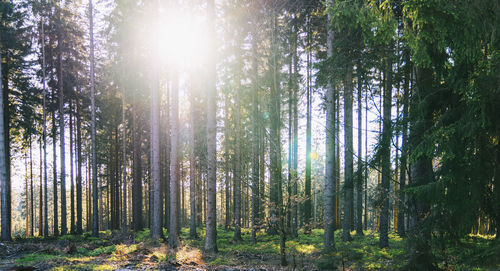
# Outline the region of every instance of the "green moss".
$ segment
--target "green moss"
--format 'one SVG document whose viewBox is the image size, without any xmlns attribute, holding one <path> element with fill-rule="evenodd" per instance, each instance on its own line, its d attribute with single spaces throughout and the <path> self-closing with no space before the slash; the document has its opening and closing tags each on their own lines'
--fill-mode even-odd
<svg viewBox="0 0 500 271">
<path fill-rule="evenodd" d="M 231 257 L 227 257 L 223 255 L 218 255 L 218 256 L 213 259 L 214 260 L 209 261 L 209 265 L 210 264 L 214 266 L 232 266 L 236 264 L 235 260 Z"/>
<path fill-rule="evenodd" d="M 113 253 L 116 249 L 115 245 L 113 245 L 109 246 L 99 247 L 93 250 L 88 253 L 89 256 L 109 255 Z"/>
<path fill-rule="evenodd" d="M 150 237 L 150 230 L 148 229 L 144 229 L 144 230 L 136 232 L 134 238 L 135 241 L 138 242 L 148 242 L 152 241 Z"/>
<path fill-rule="evenodd" d="M 48 261 L 56 259 L 61 257 L 59 255 L 47 254 L 27 254 L 23 256 L 23 257 L 16 260 L 16 264 L 25 265 L 31 265 L 35 263 L 40 262 Z"/>
</svg>

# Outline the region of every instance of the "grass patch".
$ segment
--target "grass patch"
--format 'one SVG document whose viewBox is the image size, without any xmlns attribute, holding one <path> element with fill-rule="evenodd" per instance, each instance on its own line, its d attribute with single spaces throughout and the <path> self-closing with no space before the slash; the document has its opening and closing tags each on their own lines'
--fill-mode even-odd
<svg viewBox="0 0 500 271">
<path fill-rule="evenodd" d="M 23 257 L 16 260 L 16 264 L 23 265 L 32 265 L 39 262 L 52 261 L 56 259 L 61 258 L 59 255 L 47 254 L 27 254 L 23 256 Z"/>
<path fill-rule="evenodd" d="M 116 251 L 116 246 L 114 245 L 112 245 L 110 246 L 99 247 L 89 252 L 88 255 L 91 256 L 109 255 Z"/>
</svg>

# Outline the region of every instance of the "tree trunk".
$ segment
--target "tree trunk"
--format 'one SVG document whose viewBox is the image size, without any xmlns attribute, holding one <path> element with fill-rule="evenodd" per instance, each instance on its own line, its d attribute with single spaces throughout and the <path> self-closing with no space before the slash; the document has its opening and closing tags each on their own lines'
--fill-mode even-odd
<svg viewBox="0 0 500 271">
<path fill-rule="evenodd" d="M 235 228 L 234 233 L 234 241 L 241 241 L 241 202 L 242 198 L 241 193 L 241 153 L 240 146 L 241 142 L 240 137 L 241 139 L 240 108 L 240 84 L 236 83 L 238 84 L 235 95 L 235 125 L 234 130 L 235 134 L 234 151 L 235 156 L 234 163 L 235 161 L 234 180 L 234 224 Z M 242 81 L 238 78 L 237 81 L 238 82 Z"/>
<path fill-rule="evenodd" d="M 82 183 L 82 155 L 81 151 L 82 147 L 81 120 L 80 90 L 77 95 L 76 102 L 76 134 L 77 146 L 76 150 L 77 154 L 77 160 L 76 183 L 76 206 L 77 211 L 76 218 L 76 233 L 81 234 L 83 231 L 82 227 L 83 225 L 83 220 Z"/>
<path fill-rule="evenodd" d="M 388 246 L 389 216 L 389 202 L 390 192 L 391 170 L 391 150 L 392 128 L 391 118 L 392 96 L 392 63 L 388 56 L 385 60 L 386 64 L 385 77 L 384 100 L 383 105 L 383 126 L 381 148 L 382 178 L 380 193 L 381 212 L 380 219 L 380 232 L 379 247 L 384 248 Z"/>
<path fill-rule="evenodd" d="M 252 94 L 252 211 L 251 215 L 252 225 L 252 235 L 251 239 L 253 244 L 256 244 L 257 240 L 257 232 L 260 226 L 259 219 L 259 209 L 260 205 L 259 200 L 259 150 L 260 141 L 259 124 L 260 119 L 259 114 L 259 100 L 258 69 L 258 63 L 257 48 L 258 44 L 257 39 L 257 32 L 255 29 L 252 33 L 252 76 L 253 74 L 252 83 L 253 87 Z"/>
<path fill-rule="evenodd" d="M 280 210 L 282 206 L 281 195 L 281 186 L 282 182 L 281 177 L 281 157 L 280 122 L 280 103 L 281 101 L 278 77 L 278 66 L 277 55 L 278 51 L 277 36 L 277 16 L 275 11 L 273 9 L 272 17 L 273 29 L 272 31 L 271 44 L 272 77 L 269 110 L 270 114 L 270 150 L 269 154 L 270 158 L 270 185 L 269 224 L 269 234 L 277 234 L 279 230 L 280 216 Z"/>
<path fill-rule="evenodd" d="M 71 234 L 74 234 L 76 232 L 75 225 L 75 200 L 74 196 L 75 192 L 75 185 L 73 177 L 74 177 L 74 167 L 73 146 L 74 146 L 73 141 L 73 118 L 72 113 L 73 115 L 72 107 L 72 103 L 70 100 L 70 113 L 69 117 L 70 123 L 70 181 L 71 185 L 70 196 L 70 223 L 71 221 L 70 230 Z"/>
<path fill-rule="evenodd" d="M 306 53 L 307 55 L 306 87 L 306 154 L 305 177 L 305 182 L 304 221 L 305 224 L 304 233 L 308 234 L 311 230 L 312 225 L 311 224 L 311 199 L 311 146 L 311 98 L 311 80 L 312 82 L 311 73 L 311 52 L 309 48 Z M 310 22 L 311 18 L 308 17 L 307 20 L 307 46 L 310 47 L 311 45 L 311 35 Z"/>
<path fill-rule="evenodd" d="M 207 202 L 206 225 L 206 237 L 204 247 L 205 253 L 213 253 L 217 252 L 216 235 L 217 237 L 216 224 L 216 167 L 217 163 L 216 156 L 216 121 L 217 103 L 216 74 L 216 64 L 214 56 L 216 50 L 214 40 L 216 35 L 215 32 L 215 5 L 214 0 L 207 0 L 208 24 L 209 37 L 213 37 L 208 44 L 209 59 L 208 64 L 207 87 L 208 87 L 207 94 L 207 167 L 208 171 L 207 186 Z"/>
<path fill-rule="evenodd" d="M 292 185 L 293 183 L 292 192 L 293 197 L 292 204 L 292 228 L 291 233 L 292 237 L 298 237 L 298 134 L 299 130 L 298 121 L 298 106 L 299 76 L 299 58 L 297 54 L 297 45 L 298 33 L 297 35 L 298 28 L 297 24 L 298 20 L 294 14 L 293 26 L 294 26 L 293 34 L 294 32 L 292 44 L 293 48 L 292 50 L 293 58 L 293 103 L 292 105 L 293 109 L 293 147 L 292 154 L 293 152 L 292 163 Z"/>
<path fill-rule="evenodd" d="M 97 172 L 96 141 L 96 119 L 95 98 L 94 79 L 95 81 L 94 64 L 94 51 L 93 28 L 93 11 L 92 0 L 89 0 L 90 28 L 90 69 L 91 87 L 90 85 L 91 93 L 91 136 L 92 158 L 92 186 L 93 206 L 92 210 L 93 214 L 92 219 L 92 236 L 96 237 L 99 235 L 98 210 L 98 187 Z"/>
<path fill-rule="evenodd" d="M 324 219 L 325 223 L 324 240 L 324 249 L 327 251 L 331 251 L 335 250 L 335 243 L 334 239 L 335 227 L 335 197 L 336 191 L 335 182 L 336 178 L 335 165 L 335 146 L 336 142 L 335 121 L 335 112 L 336 108 L 335 99 L 335 84 L 330 79 L 327 86 L 325 98 L 326 110 L 326 142 L 325 175 L 325 188 L 324 192 L 325 204 Z M 327 38 L 327 55 L 330 59 L 333 54 L 333 49 L 334 33 L 332 29 L 328 27 Z M 333 0 L 330 0 L 330 4 L 333 5 Z"/>
<path fill-rule="evenodd" d="M 43 198 L 43 153 L 42 140 L 40 139 L 39 151 L 40 171 L 39 195 L 39 201 L 38 222 L 38 236 L 43 236 L 43 205 L 44 207 Z"/>
<path fill-rule="evenodd" d="M 353 101 L 352 78 L 352 64 L 347 64 L 344 86 L 344 122 L 345 160 L 345 166 L 344 173 L 345 177 L 344 186 L 344 210 L 342 227 L 343 231 L 343 241 L 346 242 L 351 240 L 350 232 L 351 228 L 351 215 L 353 208 L 352 204 L 353 190 L 353 136 L 352 127 L 353 123 L 352 108 Z"/>
<path fill-rule="evenodd" d="M 410 240 L 408 243 L 410 256 L 408 266 L 412 270 L 436 270 L 430 244 L 431 232 L 424 224 L 428 216 L 430 208 L 426 202 L 414 196 L 409 196 L 409 225 L 408 232 Z M 432 127 L 432 121 L 433 113 L 425 101 L 433 90 L 433 71 L 429 68 L 417 68 L 417 87 L 412 95 L 411 118 L 409 141 L 410 148 L 414 149 L 423 142 L 425 133 Z M 429 157 L 427 153 L 423 152 L 412 160 L 410 180 L 410 187 L 414 188 L 428 184 L 434 181 L 434 175 L 432 167 L 432 157 Z"/>
<path fill-rule="evenodd" d="M 356 188 L 356 220 L 356 234 L 359 236 L 363 236 L 363 180 L 363 171 L 362 148 L 362 93 L 363 81 L 362 77 L 363 69 L 360 63 L 358 66 L 358 93 L 357 97 L 358 111 L 358 157 L 357 169 Z"/>
<path fill-rule="evenodd" d="M 61 234 L 63 235 L 67 234 L 67 216 L 66 195 L 65 156 L 65 134 L 64 130 L 65 126 L 64 119 L 64 92 L 63 73 L 62 52 L 63 48 L 62 39 L 62 25 L 57 26 L 58 31 L 57 35 L 58 49 L 58 75 L 59 107 L 59 118 L 60 140 L 60 160 L 61 166 L 60 170 L 61 200 Z M 61 15 L 59 10 L 58 14 L 59 22 L 61 19 Z M 61 5 L 58 9 L 62 9 Z"/>
<path fill-rule="evenodd" d="M 179 245 L 178 232 L 178 202 L 179 193 L 178 188 L 179 179 L 178 144 L 178 134 L 179 130 L 178 123 L 178 81 L 177 74 L 174 74 L 172 80 L 170 107 L 171 111 L 170 116 L 171 141 L 170 166 L 170 218 L 169 241 L 169 245 L 174 248 Z"/>
<path fill-rule="evenodd" d="M 4 123 L 4 89 L 8 86 L 3 86 L 0 90 L 1 95 L 0 98 L 0 164 L 1 204 L 1 241 L 11 241 L 11 229 L 10 196 L 10 185 L 9 179 L 7 175 L 7 156 L 5 146 L 6 146 L 5 141 L 5 129 L 6 127 Z M 0 61 L 0 77 L 3 77 L 2 68 L 2 61 Z M 2 59 L 1 52 L 0 53 L 0 60 Z M 0 82 L 4 82 L 1 79 Z"/>
<path fill-rule="evenodd" d="M 405 78 L 403 100 L 403 108 L 402 131 L 402 138 L 400 170 L 400 174 L 399 183 L 400 183 L 398 207 L 398 220 L 397 231 L 402 238 L 405 234 L 405 219 L 406 199 L 406 195 L 404 192 L 406 184 L 407 175 L 408 171 L 408 133 L 409 109 L 408 105 L 409 99 L 411 66 L 409 58 L 409 52 L 405 52 L 406 56 L 406 65 L 404 69 L 404 74 Z"/>
<path fill-rule="evenodd" d="M 189 140 L 190 150 L 190 187 L 189 185 L 190 191 L 190 238 L 195 239 L 197 238 L 196 225 L 196 168 L 195 145 L 195 89 L 192 87 L 190 95 L 190 136 Z"/>
<path fill-rule="evenodd" d="M 123 202 L 122 219 L 122 231 L 128 231 L 127 208 L 127 169 L 126 164 L 127 166 L 126 153 L 126 114 L 125 93 L 123 88 L 122 91 L 122 129 L 122 198 Z"/>
<path fill-rule="evenodd" d="M 32 146 L 32 137 L 30 134 L 29 141 L 29 147 L 30 155 L 29 153 L 30 159 L 29 157 L 30 171 L 30 200 L 31 198 L 30 205 L 30 236 L 34 236 L 34 195 L 33 176 L 33 165 Z"/>
<path fill-rule="evenodd" d="M 224 152 L 225 164 L 224 162 L 225 170 L 225 226 L 225 230 L 229 231 L 231 224 L 231 193 L 230 188 L 231 186 L 230 167 L 231 162 L 229 150 L 230 146 L 230 132 L 231 128 L 230 121 L 231 116 L 229 110 L 229 106 L 230 100 L 229 95 L 226 95 L 225 102 L 225 118 L 224 122 L 225 126 L 224 137 Z"/>
<path fill-rule="evenodd" d="M 58 210 L 58 205 L 57 178 L 57 164 L 56 151 L 57 133 L 56 129 L 55 110 L 53 110 L 52 113 L 52 121 L 53 151 L 53 233 L 54 237 L 59 235 Z M 54 93 L 52 93 L 52 97 L 54 98 Z"/>
<path fill-rule="evenodd" d="M 42 84 L 43 88 L 42 99 L 42 107 L 43 115 L 42 126 L 43 154 L 43 179 L 44 201 L 43 208 L 43 236 L 48 238 L 48 190 L 47 179 L 48 181 L 47 170 L 47 153 L 46 130 L 46 99 L 47 93 L 45 76 L 46 78 L 45 69 L 46 68 L 45 61 L 45 44 L 44 21 L 42 16 L 41 22 L 41 26 L 42 60 Z"/>
<path fill-rule="evenodd" d="M 153 195 L 152 196 L 152 212 L 150 232 L 152 239 L 158 239 L 162 236 L 161 217 L 161 209 L 162 201 L 161 196 L 160 173 L 160 137 L 159 128 L 160 124 L 159 115 L 159 93 L 158 64 L 156 60 L 152 58 L 152 66 L 153 64 L 151 83 L 151 105 L 150 116 L 151 120 L 150 124 L 151 134 L 150 140 L 151 166 L 151 178 Z M 155 58 L 158 51 L 158 42 L 156 39 L 153 43 L 153 54 Z M 159 8 L 159 1 L 155 1 L 152 5 L 153 9 Z M 157 16 L 156 12 L 152 13 Z"/>
<path fill-rule="evenodd" d="M 368 202 L 367 204 L 368 195 L 367 190 L 368 192 L 368 163 L 369 162 L 365 161 L 363 169 L 364 175 L 364 225 L 364 229 L 367 230 L 368 222 Z M 365 97 L 365 159 L 368 159 L 368 92 Z"/>
<path fill-rule="evenodd" d="M 25 192 L 24 190 L 25 196 L 25 238 L 29 237 L 30 232 L 29 219 L 29 214 L 30 210 L 29 205 L 29 194 L 28 175 L 28 170 L 27 153 L 27 149 L 25 149 L 24 157 L 25 175 Z"/>
</svg>

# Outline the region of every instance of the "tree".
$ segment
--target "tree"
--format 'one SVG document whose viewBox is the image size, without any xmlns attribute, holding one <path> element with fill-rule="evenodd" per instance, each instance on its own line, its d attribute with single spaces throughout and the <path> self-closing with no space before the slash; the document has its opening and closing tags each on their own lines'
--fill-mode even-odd
<svg viewBox="0 0 500 271">
<path fill-rule="evenodd" d="M 0 163 L 1 205 L 1 241 L 11 241 L 11 214 L 10 191 L 11 187 L 10 180 L 7 175 L 7 160 L 6 162 L 7 155 L 5 147 L 5 135 L 4 112 L 4 99 L 3 95 L 4 91 L 2 86 L 0 93 Z M 0 75 L 2 75 L 2 68 L 3 62 L 2 53 L 0 49 Z M 2 35 L 0 32 L 0 41 L 2 41 Z"/>
<path fill-rule="evenodd" d="M 90 80 L 91 102 L 91 132 L 92 166 L 92 202 L 93 206 L 92 211 L 92 236 L 98 237 L 99 233 L 98 212 L 98 191 L 97 168 L 96 145 L 96 119 L 95 96 L 95 86 L 94 79 L 95 81 L 94 66 L 94 49 L 93 26 L 93 11 L 92 0 L 89 0 L 89 4 L 90 38 Z"/>
<path fill-rule="evenodd" d="M 55 108 L 52 108 L 52 135 L 53 143 L 52 141 L 53 159 L 53 215 L 53 236 L 59 236 L 59 230 L 58 209 L 58 197 L 57 186 L 58 182 L 57 167 L 57 157 L 56 153 L 57 137 L 57 133 L 55 113 Z M 52 102 L 54 107 L 55 89 L 52 92 Z"/>
<path fill-rule="evenodd" d="M 46 87 L 46 76 L 45 71 L 46 67 L 45 60 L 45 42 L 44 19 L 44 14 L 41 17 L 41 33 L 42 67 L 42 83 L 43 89 L 42 98 L 43 102 L 42 106 L 43 116 L 42 124 L 43 126 L 42 130 L 43 150 L 43 180 L 44 200 L 43 209 L 44 207 L 43 216 L 43 236 L 48 238 L 48 203 L 47 168 L 47 157 L 46 124 L 46 112 L 47 108 L 46 101 L 47 92 Z"/>
<path fill-rule="evenodd" d="M 350 215 L 353 209 L 352 203 L 353 191 L 353 141 L 352 124 L 353 126 L 352 107 L 353 94 L 352 87 L 352 64 L 348 63 L 345 68 L 344 89 L 344 139 L 345 143 L 344 152 L 345 158 L 344 173 L 345 177 L 344 184 L 344 213 L 342 226 L 343 232 L 343 241 L 346 242 L 351 240 L 350 232 L 351 226 L 351 217 Z"/>
<path fill-rule="evenodd" d="M 388 246 L 389 216 L 389 200 L 391 176 L 391 155 L 390 157 L 391 150 L 392 128 L 391 116 L 392 100 L 392 62 L 388 56 L 384 61 L 386 65 L 385 72 L 385 85 L 384 90 L 383 113 L 383 126 L 381 148 L 382 178 L 380 194 L 381 213 L 380 218 L 380 232 L 379 247 L 384 248 Z"/>
<path fill-rule="evenodd" d="M 62 5 L 62 1 L 59 2 L 57 15 L 58 19 L 57 36 L 57 43 L 58 52 L 57 56 L 58 60 L 58 72 L 59 116 L 60 142 L 60 159 L 61 167 L 60 171 L 61 199 L 61 234 L 64 235 L 67 233 L 67 216 L 66 193 L 66 188 L 65 155 L 65 136 L 64 129 L 65 125 L 64 118 L 64 97 L 63 68 L 63 56 L 62 27 L 61 23 L 62 23 L 61 13 Z"/>
<path fill-rule="evenodd" d="M 178 155 L 179 151 L 178 134 L 179 129 L 178 124 L 178 81 L 177 74 L 174 74 L 172 80 L 172 85 L 170 99 L 170 120 L 171 138 L 170 142 L 171 146 L 170 151 L 170 217 L 169 240 L 169 245 L 174 248 L 179 245 L 178 235 L 179 219 L 178 221 L 179 197 L 179 166 Z"/>
<path fill-rule="evenodd" d="M 334 234 L 335 230 L 335 189 L 336 175 L 335 168 L 336 170 L 335 161 L 335 144 L 336 140 L 335 125 L 335 113 L 336 109 L 335 102 L 335 84 L 330 79 L 327 85 L 325 97 L 326 111 L 326 153 L 325 176 L 325 221 L 324 244 L 325 250 L 335 250 Z M 334 30 L 328 25 L 327 36 L 327 56 L 331 59 L 333 52 Z M 335 1 L 331 0 L 328 4 L 333 5 Z M 330 23 L 330 15 L 328 19 L 328 24 Z"/>
<path fill-rule="evenodd" d="M 77 143 L 76 141 L 77 149 L 77 160 L 76 183 L 76 204 L 77 208 L 76 223 L 76 233 L 80 235 L 83 231 L 82 227 L 83 223 L 82 192 L 82 151 L 80 146 L 82 146 L 82 140 L 81 129 L 82 125 L 81 114 L 81 102 L 80 93 L 79 91 L 76 97 L 76 126 L 77 133 L 76 137 Z"/>
<path fill-rule="evenodd" d="M 311 222 L 311 213 L 312 209 L 311 200 L 312 202 L 311 193 L 311 120 L 311 98 L 312 100 L 311 91 L 311 84 L 312 78 L 311 71 L 312 67 L 311 36 L 311 18 L 307 17 L 306 22 L 307 20 L 307 45 L 306 52 L 307 56 L 306 79 L 306 143 L 306 154 L 305 177 L 305 192 L 304 213 L 305 233 L 309 233 L 312 227 Z"/>
<path fill-rule="evenodd" d="M 260 142 L 259 123 L 260 119 L 259 112 L 259 105 L 258 64 L 257 48 L 258 44 L 257 35 L 257 31 L 253 29 L 252 36 L 252 96 L 252 167 L 252 211 L 251 215 L 252 225 L 252 242 L 254 245 L 257 241 L 256 237 L 258 229 L 260 225 L 259 218 L 259 208 L 260 204 L 259 189 L 259 182 L 260 178 L 259 171 L 260 166 L 259 161 Z"/>
<path fill-rule="evenodd" d="M 281 99 L 278 72 L 278 64 L 277 21 L 276 7 L 272 7 L 272 13 L 271 18 L 272 22 L 271 39 L 271 76 L 272 76 L 269 107 L 270 125 L 269 153 L 270 161 L 270 186 L 269 191 L 270 195 L 269 214 L 269 234 L 278 234 L 280 219 L 279 212 L 282 207 L 282 196 L 281 155 L 280 124 L 281 120 L 280 116 L 281 106 Z"/>
<path fill-rule="evenodd" d="M 196 226 L 196 168 L 195 145 L 195 92 L 193 86 L 190 95 L 190 136 L 189 140 L 190 148 L 190 170 L 189 174 L 190 188 L 189 187 L 190 195 L 190 238 L 194 239 L 197 238 Z"/>
<path fill-rule="evenodd" d="M 363 70 L 361 64 L 358 64 L 357 71 L 358 91 L 357 98 L 358 112 L 357 110 L 358 120 L 358 154 L 356 181 L 356 234 L 362 237 L 363 233 L 363 170 L 362 147 L 362 95 L 363 81 L 362 76 Z"/>
<path fill-rule="evenodd" d="M 402 238 L 405 234 L 405 214 L 406 196 L 404 190 L 405 190 L 408 168 L 408 130 L 409 110 L 408 106 L 410 90 L 410 82 L 411 66 L 409 58 L 409 50 L 404 50 L 406 66 L 403 68 L 404 76 L 404 90 L 403 96 L 402 137 L 401 155 L 400 168 L 400 176 L 399 181 L 400 187 L 398 197 L 398 218 L 397 231 Z"/>
<path fill-rule="evenodd" d="M 207 170 L 208 168 L 207 177 L 207 201 L 206 224 L 206 235 L 204 248 L 206 253 L 213 253 L 217 252 L 216 235 L 217 235 L 216 228 L 216 167 L 217 163 L 216 158 L 216 112 L 217 108 L 216 101 L 217 97 L 216 80 L 216 66 L 214 55 L 216 51 L 215 48 L 215 5 L 214 0 L 207 0 L 207 7 L 208 29 L 210 40 L 208 46 L 209 58 L 208 62 L 207 89 L 208 87 L 207 96 Z"/>
<path fill-rule="evenodd" d="M 151 132 L 150 144 L 151 152 L 151 171 L 153 195 L 152 212 L 150 232 L 152 239 L 159 239 L 162 235 L 161 210 L 162 204 L 160 180 L 160 139 L 159 128 L 160 124 L 159 115 L 159 107 L 158 72 L 158 65 L 156 60 L 152 58 L 153 68 L 151 82 L 151 122 L 150 120 Z M 158 40 L 153 40 L 153 55 L 157 55 L 158 51 Z M 159 1 L 155 1 L 152 7 L 156 10 L 159 6 Z M 154 11 L 153 13 L 158 17 L 158 16 Z M 169 233 L 172 235 L 172 231 Z M 175 235 L 171 238 L 175 238 Z"/>
<path fill-rule="evenodd" d="M 240 147 L 241 141 L 241 121 L 240 94 L 241 88 L 240 84 L 241 80 L 237 77 L 237 86 L 235 92 L 235 142 L 234 151 L 235 156 L 234 185 L 234 219 L 235 223 L 234 238 L 235 241 L 242 241 L 241 234 L 241 151 Z"/>
</svg>

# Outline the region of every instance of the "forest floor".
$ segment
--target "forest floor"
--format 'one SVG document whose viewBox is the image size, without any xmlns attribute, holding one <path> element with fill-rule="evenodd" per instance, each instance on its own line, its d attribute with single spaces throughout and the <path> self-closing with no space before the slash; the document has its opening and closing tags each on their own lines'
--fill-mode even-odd
<svg viewBox="0 0 500 271">
<path fill-rule="evenodd" d="M 340 241 L 341 231 L 336 231 L 336 242 L 337 252 L 326 254 L 322 252 L 323 240 L 323 230 L 314 230 L 309 234 L 300 234 L 298 238 L 287 240 L 287 253 L 288 267 L 279 266 L 279 236 L 268 236 L 263 232 L 258 235 L 257 245 L 250 244 L 250 230 L 243 229 L 243 242 L 233 242 L 233 232 L 218 228 L 218 253 L 214 255 L 204 255 L 202 251 L 204 231 L 199 230 L 200 239 L 192 240 L 188 239 L 188 229 L 181 229 L 182 246 L 176 250 L 171 249 L 163 242 L 153 242 L 149 237 L 149 229 L 137 233 L 101 232 L 100 238 L 91 237 L 88 233 L 81 235 L 68 235 L 57 238 L 19 238 L 10 243 L 0 243 L 0 270 L 214 270 L 225 271 L 306 270 L 401 270 L 406 262 L 406 243 L 395 234 L 390 234 L 390 247 L 385 249 L 378 249 L 378 234 L 367 230 L 364 237 L 355 236 L 353 241 L 345 244 Z M 484 236 L 469 236 L 447 249 L 435 252 L 439 266 L 444 270 L 500 270 L 500 241 Z"/>
</svg>

